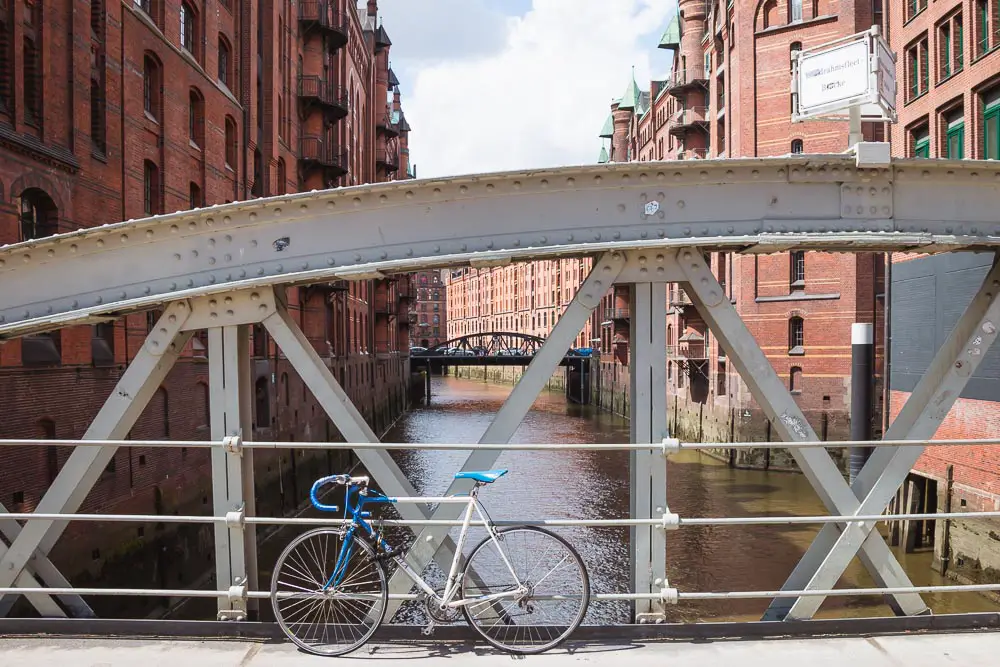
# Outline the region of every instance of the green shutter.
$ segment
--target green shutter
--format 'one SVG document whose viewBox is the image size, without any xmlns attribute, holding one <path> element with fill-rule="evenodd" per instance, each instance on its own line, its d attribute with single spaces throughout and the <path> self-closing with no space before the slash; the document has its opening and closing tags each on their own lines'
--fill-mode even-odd
<svg viewBox="0 0 1000 667">
<path fill-rule="evenodd" d="M 1000 160 L 1000 99 L 988 108 L 984 115 L 984 159 Z"/>
<path fill-rule="evenodd" d="M 964 159 L 964 122 L 958 122 L 949 127 L 946 134 L 946 153 L 945 157 L 949 159 Z"/>
</svg>

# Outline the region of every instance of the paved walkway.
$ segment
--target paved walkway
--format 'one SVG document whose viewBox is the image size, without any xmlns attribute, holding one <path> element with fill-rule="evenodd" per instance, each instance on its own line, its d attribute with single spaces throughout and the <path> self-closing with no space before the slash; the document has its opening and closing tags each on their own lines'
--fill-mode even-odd
<svg viewBox="0 0 1000 667">
<path fill-rule="evenodd" d="M 957 665 L 968 666 L 995 665 L 1000 651 L 1000 631 L 985 632 L 837 638 L 710 641 L 646 641 L 626 643 L 569 643 L 549 653 L 524 659 L 542 667 L 626 664 L 630 667 L 703 667 L 723 665 L 774 667 L 778 665 L 817 667 L 901 667 Z M 296 650 L 291 644 L 213 640 L 124 640 L 39 637 L 0 639 L 0 664 L 4 667 L 74 666 L 97 667 L 275 667 L 337 664 Z M 389 644 L 371 644 L 347 658 L 419 667 L 438 664 L 452 667 L 509 665 L 516 657 L 496 652 L 484 644 L 417 642 L 396 642 Z"/>
</svg>

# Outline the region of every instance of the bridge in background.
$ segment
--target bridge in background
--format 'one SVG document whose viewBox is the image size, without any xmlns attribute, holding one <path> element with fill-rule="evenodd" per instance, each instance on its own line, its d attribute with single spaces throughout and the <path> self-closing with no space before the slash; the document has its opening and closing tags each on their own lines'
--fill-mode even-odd
<svg viewBox="0 0 1000 667">
<path fill-rule="evenodd" d="M 257 447 L 352 448 L 383 491 L 392 496 L 417 495 L 387 451 L 417 447 L 407 443 L 380 443 L 287 310 L 284 288 L 334 280 L 358 280 L 427 268 L 495 266 L 534 259 L 593 256 L 592 270 L 478 443 L 421 446 L 471 450 L 463 469 L 489 468 L 504 449 L 559 447 L 508 442 L 602 297 L 615 284 L 631 285 L 631 444 L 606 447 L 630 450 L 630 519 L 587 518 L 571 525 L 630 527 L 632 591 L 595 591 L 595 599 L 630 600 L 636 622 L 662 621 L 664 606 L 688 599 L 759 597 L 772 600 L 765 618 L 792 621 L 812 618 L 826 596 L 847 594 L 887 596 L 896 614 L 909 618 L 929 613 L 921 592 L 999 590 L 1000 584 L 915 587 L 873 526 L 879 520 L 921 518 L 882 513 L 996 337 L 1000 313 L 1000 265 L 997 261 L 886 434 L 854 482 L 849 486 L 825 448 L 860 444 L 821 442 L 708 267 L 703 252 L 770 253 L 788 251 L 996 252 L 1000 244 L 997 204 L 1000 162 L 897 159 L 873 165 L 847 155 L 800 155 L 781 158 L 635 163 L 387 183 L 273 197 L 124 222 L 0 248 L 0 338 L 8 339 L 160 308 L 163 314 L 81 441 L 4 441 L 0 446 L 66 446 L 74 449 L 34 513 L 0 513 L 0 614 L 9 611 L 12 597 L 24 594 L 42 617 L 92 617 L 86 597 L 101 595 L 202 596 L 218 600 L 218 620 L 244 624 L 267 591 L 257 577 L 255 526 L 288 520 L 255 515 L 253 450 Z M 773 425 L 780 443 L 727 443 L 728 447 L 787 447 L 830 513 L 819 517 L 679 517 L 667 507 L 666 455 L 706 445 L 673 440 L 666 429 L 666 283 L 680 283 Z M 197 516 L 82 515 L 76 511 L 118 447 L 138 444 L 125 438 L 195 330 L 208 329 L 210 372 L 210 438 L 204 442 L 144 443 L 153 446 L 200 446 L 212 449 L 212 514 Z M 69 521 L 210 522 L 215 528 L 217 589 L 189 590 L 73 588 L 47 557 Z M 814 523 L 824 527 L 780 591 L 682 591 L 670 585 L 665 574 L 668 534 L 686 525 Z M 348 442 L 344 443 L 251 443 L 250 326 L 263 325 Z M 458 518 L 454 506 L 399 505 L 402 522 L 417 534 L 406 560 L 419 572 L 433 560 L 448 564 L 454 547 L 447 532 Z M 857 554 L 877 585 L 847 592 L 834 586 Z M 388 619 L 409 594 L 409 582 L 393 576 Z M 468 492 L 469 480 L 455 480 L 447 494 Z M 562 518 L 534 520 L 543 525 L 570 525 Z"/>
</svg>

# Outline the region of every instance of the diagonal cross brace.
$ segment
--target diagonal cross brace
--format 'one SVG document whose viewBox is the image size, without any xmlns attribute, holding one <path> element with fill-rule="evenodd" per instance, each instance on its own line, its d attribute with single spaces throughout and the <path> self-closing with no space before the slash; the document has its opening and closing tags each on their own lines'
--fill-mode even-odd
<svg viewBox="0 0 1000 667">
<path fill-rule="evenodd" d="M 376 443 L 380 441 L 326 365 L 288 312 L 283 298 L 275 292 L 276 310 L 261 321 L 292 366 L 298 373 L 338 429 L 348 442 Z M 390 496 L 415 496 L 419 495 L 387 451 L 383 449 L 375 450 L 356 450 L 356 454 L 366 468 L 380 484 L 382 492 Z M 418 504 L 400 503 L 395 508 L 405 520 L 421 520 L 429 518 L 429 512 Z M 440 554 L 438 561 L 447 571 L 456 546 L 449 540 L 445 545 L 445 553 Z"/>
<path fill-rule="evenodd" d="M 554 372 L 595 308 L 625 266 L 625 256 L 620 253 L 606 253 L 596 260 L 592 270 L 540 349 L 539 349 L 480 440 L 480 444 L 503 444 L 508 442 L 530 409 L 541 390 Z M 418 573 L 423 571 L 438 552 L 449 531 L 449 526 L 429 526 L 420 531 L 406 557 L 407 563 Z M 501 454 L 501 450 L 473 450 L 462 466 L 462 470 L 474 470 L 491 468 Z M 397 570 L 390 580 L 389 594 L 405 593 L 410 587 L 410 581 L 403 572 Z M 433 519 L 453 520 L 458 518 L 461 506 L 453 504 L 441 504 L 434 513 Z M 468 492 L 473 484 L 468 480 L 453 480 L 444 496 Z M 390 600 L 386 615 L 390 620 L 399 606 L 398 601 Z"/>
<path fill-rule="evenodd" d="M 995 257 L 993 264 L 978 291 L 935 356 L 932 362 L 885 435 L 888 440 L 923 440 L 932 438 L 997 336 L 1000 323 L 1000 257 Z M 855 481 L 854 490 L 862 500 L 856 515 L 875 515 L 883 511 L 926 447 L 884 447 L 878 449 L 865 465 Z M 849 522 L 829 549 L 805 586 L 806 590 L 830 589 L 841 577 L 863 541 L 872 534 L 876 522 Z M 810 618 L 825 600 L 821 595 L 798 598 L 787 613 L 790 619 Z"/>
<path fill-rule="evenodd" d="M 37 556 L 26 564 L 25 568 L 15 581 L 15 586 L 31 588 L 43 587 L 36 575 L 51 587 L 70 588 L 70 583 L 46 556 Z M 24 595 L 42 617 L 65 617 L 66 613 L 51 596 L 43 593 L 31 593 Z M 94 617 L 93 611 L 81 597 L 76 595 L 58 597 L 76 617 Z M 6 537 L 9 542 L 13 542 L 21 532 L 21 525 L 13 519 L 2 519 L 2 515 L 8 511 L 0 502 L 0 530 Z M 0 601 L 0 617 L 7 616 L 15 601 L 15 596 L 8 596 Z M 7 553 L 7 546 L 0 540 L 0 559 Z"/>
<path fill-rule="evenodd" d="M 817 440 L 816 435 L 757 342 L 738 314 L 698 250 L 687 248 L 678 251 L 677 257 L 687 281 L 684 285 L 700 313 L 727 352 L 728 356 L 758 403 L 772 422 L 781 439 L 788 442 Z M 826 449 L 790 448 L 790 452 L 825 506 L 831 511 L 840 514 L 854 514 L 861 505 Z M 913 586 L 891 551 L 878 534 L 871 534 L 864 542 L 861 554 L 862 561 L 877 583 L 884 587 L 903 588 Z M 927 607 L 917 594 L 907 593 L 894 596 L 896 607 L 907 616 L 922 613 Z"/>
<path fill-rule="evenodd" d="M 176 361 L 191 335 L 180 330 L 190 311 L 188 302 L 180 301 L 170 305 L 166 310 L 84 435 L 82 440 L 119 440 L 125 437 Z M 113 447 L 78 447 L 69 457 L 36 509 L 37 513 L 73 513 L 80 507 L 117 449 Z M 0 561 L 0 588 L 9 587 L 18 579 L 32 555 L 47 557 L 69 522 L 37 519 L 28 521 Z"/>
</svg>

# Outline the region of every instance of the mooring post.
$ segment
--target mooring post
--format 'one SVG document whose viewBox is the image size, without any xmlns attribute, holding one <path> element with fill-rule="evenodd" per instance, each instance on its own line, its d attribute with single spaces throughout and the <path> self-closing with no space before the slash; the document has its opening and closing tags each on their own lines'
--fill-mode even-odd
<svg viewBox="0 0 1000 667">
<path fill-rule="evenodd" d="M 872 437 L 872 422 L 873 408 L 872 404 L 873 324 L 853 323 L 852 329 L 851 417 L 851 439 L 855 441 L 870 441 Z M 852 484 L 872 453 L 872 447 L 853 447 L 849 453 L 849 479 Z"/>
</svg>

